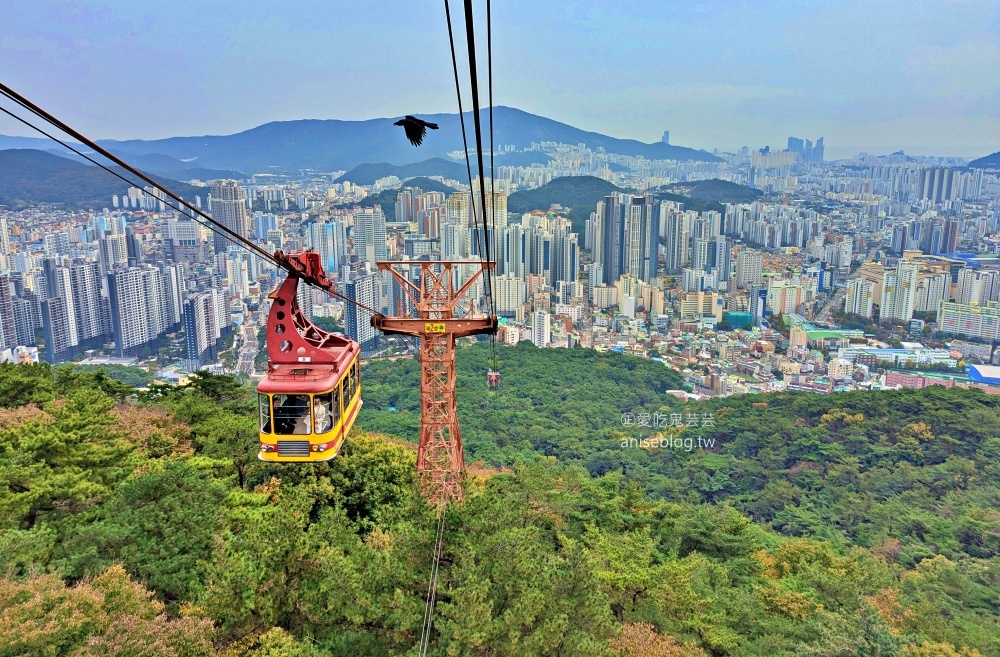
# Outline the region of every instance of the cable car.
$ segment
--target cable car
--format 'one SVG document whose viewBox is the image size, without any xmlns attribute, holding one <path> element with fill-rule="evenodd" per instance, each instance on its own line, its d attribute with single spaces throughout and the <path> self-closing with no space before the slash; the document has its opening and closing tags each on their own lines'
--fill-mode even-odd
<svg viewBox="0 0 1000 657">
<path fill-rule="evenodd" d="M 498 388 L 500 383 L 500 373 L 490 368 L 487 373 L 487 382 L 489 387 L 494 388 Z"/>
<path fill-rule="evenodd" d="M 275 462 L 314 462 L 330 460 L 337 455 L 361 408 L 360 351 L 359 344 L 342 335 L 327 332 L 317 327 L 302 313 L 297 300 L 299 279 L 321 288 L 332 289 L 332 284 L 325 276 L 318 253 L 310 251 L 291 252 L 286 256 L 279 250 L 274 257 L 288 265 L 289 277 L 269 296 L 272 300 L 266 328 L 266 341 L 269 361 L 266 374 L 257 387 L 260 430 L 258 455 L 261 460 Z"/>
</svg>

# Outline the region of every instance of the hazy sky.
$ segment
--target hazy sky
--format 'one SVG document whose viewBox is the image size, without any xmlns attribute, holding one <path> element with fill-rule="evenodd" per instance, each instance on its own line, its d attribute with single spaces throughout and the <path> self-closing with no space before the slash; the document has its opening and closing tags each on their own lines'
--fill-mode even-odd
<svg viewBox="0 0 1000 657">
<path fill-rule="evenodd" d="M 1000 150 L 1000 0 L 684 1 L 660 2 L 497 0 L 493 3 L 495 101 L 613 136 L 655 141 L 669 128 L 672 143 L 700 148 L 784 147 L 787 136 L 826 137 L 828 158 L 903 149 L 914 154 L 977 156 Z M 443 3 L 429 0 L 306 1 L 121 0 L 97 1 L 0 0 L 0 79 L 85 133 L 96 138 L 156 138 L 175 135 L 228 134 L 270 121 L 304 118 L 360 119 L 411 113 L 452 112 L 456 109 Z M 26 134 L 6 117 L 0 119 L 0 134 Z M 461 1 L 452 0 L 453 16 L 462 14 Z"/>
</svg>

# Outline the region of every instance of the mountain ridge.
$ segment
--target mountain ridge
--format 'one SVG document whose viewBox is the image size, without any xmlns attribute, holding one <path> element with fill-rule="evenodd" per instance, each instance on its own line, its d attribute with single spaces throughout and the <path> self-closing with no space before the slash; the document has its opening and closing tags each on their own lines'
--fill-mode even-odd
<svg viewBox="0 0 1000 657">
<path fill-rule="evenodd" d="M 411 148 L 399 128 L 392 125 L 396 117 L 349 121 L 334 119 L 309 119 L 270 122 L 235 134 L 176 137 L 154 140 L 97 140 L 100 145 L 129 156 L 159 155 L 177 159 L 192 167 L 244 171 L 249 174 L 309 169 L 321 172 L 351 169 L 363 163 L 382 162 L 403 166 L 464 149 L 458 114 L 421 114 L 425 119 L 438 123 L 441 129 L 429 133 L 421 149 Z M 660 159 L 720 161 L 717 157 L 705 151 L 656 142 L 649 144 L 635 140 L 615 138 L 509 107 L 497 106 L 493 111 L 496 122 L 494 133 L 495 142 L 526 150 L 534 142 L 586 143 L 592 149 L 602 148 L 610 153 Z M 0 136 L 0 148 L 19 147 L 51 148 L 49 142 L 42 139 Z M 471 122 L 472 112 L 465 112 L 466 123 Z M 488 119 L 488 110 L 481 110 L 481 116 Z"/>
<path fill-rule="evenodd" d="M 1000 151 L 999 151 L 983 157 L 970 161 L 968 165 L 971 168 L 1000 169 Z"/>
</svg>

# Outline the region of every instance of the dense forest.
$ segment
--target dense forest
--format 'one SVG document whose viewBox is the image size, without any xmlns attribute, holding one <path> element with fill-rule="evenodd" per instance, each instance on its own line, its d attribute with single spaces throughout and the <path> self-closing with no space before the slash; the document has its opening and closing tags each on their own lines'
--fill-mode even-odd
<svg viewBox="0 0 1000 657">
<path fill-rule="evenodd" d="M 715 178 L 711 179 L 672 183 L 661 187 L 656 190 L 671 191 L 703 201 L 722 203 L 751 203 L 763 196 L 763 192 L 755 188 Z"/>
<path fill-rule="evenodd" d="M 431 655 L 646 655 L 674 657 L 788 655 L 933 657 L 999 654 L 996 456 L 1000 428 L 996 401 L 977 392 L 940 389 L 823 397 L 798 394 L 723 399 L 693 405 L 668 396 L 678 378 L 660 363 L 582 350 L 502 349 L 503 384 L 494 394 L 483 381 L 489 350 L 479 346 L 460 350 L 460 405 L 471 457 L 483 461 L 470 469 L 465 500 L 448 506 Z M 378 426 L 412 439 L 413 365 L 374 363 L 363 371 L 367 430 L 356 429 L 337 458 L 325 464 L 286 467 L 257 461 L 253 392 L 224 377 L 198 374 L 186 388 L 155 386 L 140 395 L 103 372 L 0 364 L 0 645 L 0 655 L 235 655 L 286 656 L 417 654 L 436 524 L 435 513 L 415 494 L 413 443 L 370 430 Z M 609 444 L 669 430 L 622 423 L 622 413 L 688 418 L 698 412 L 698 435 L 718 441 L 707 449 L 635 448 Z"/>
</svg>

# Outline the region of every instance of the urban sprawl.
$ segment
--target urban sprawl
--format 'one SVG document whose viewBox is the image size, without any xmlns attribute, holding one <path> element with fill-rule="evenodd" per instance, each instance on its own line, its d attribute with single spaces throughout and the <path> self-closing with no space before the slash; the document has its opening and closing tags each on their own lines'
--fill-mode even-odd
<svg viewBox="0 0 1000 657">
<path fill-rule="evenodd" d="M 848 161 L 824 162 L 823 143 L 789 138 L 787 149 L 717 153 L 720 162 L 655 161 L 592 150 L 584 144 L 533 143 L 550 158 L 548 164 L 502 168 L 481 186 L 433 176 L 434 192 L 391 176 L 366 186 L 339 180 L 344 171 L 252 176 L 245 180 L 190 181 L 204 191 L 190 201 L 269 252 L 313 248 L 342 295 L 391 316 L 406 313 L 412 305 L 397 283 L 376 270 L 378 260 L 491 260 L 495 275 L 471 288 L 465 312 L 483 314 L 489 284 L 504 345 L 528 341 L 541 348 L 590 348 L 654 359 L 684 374 L 693 397 L 782 390 L 833 391 L 935 385 L 976 387 L 1000 393 L 1000 172 L 967 167 L 967 159 L 862 154 Z M 272 292 L 283 276 L 267 261 L 207 228 L 195 216 L 172 211 L 158 190 L 132 188 L 100 209 L 74 212 L 43 206 L 16 211 L 0 209 L 0 361 L 137 365 L 170 382 L 199 369 L 257 377 L 263 365 L 262 331 Z M 414 353 L 412 343 L 376 332 L 365 309 L 303 286 L 298 301 L 308 318 L 357 340 L 368 358 Z M 576 225 L 563 201 L 527 212 L 508 212 L 509 196 L 569 176 L 592 176 L 637 192 L 605 194 Z M 723 203 L 708 211 L 656 193 L 659 188 L 716 179 L 761 190 L 764 195 L 749 203 Z M 391 212 L 370 197 L 393 198 Z"/>
</svg>

